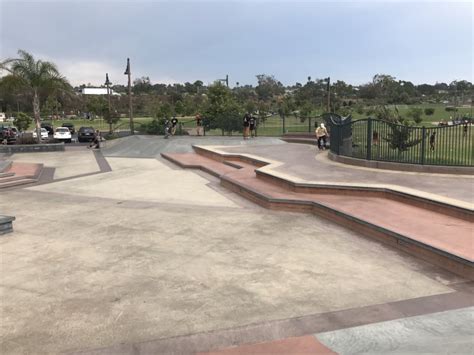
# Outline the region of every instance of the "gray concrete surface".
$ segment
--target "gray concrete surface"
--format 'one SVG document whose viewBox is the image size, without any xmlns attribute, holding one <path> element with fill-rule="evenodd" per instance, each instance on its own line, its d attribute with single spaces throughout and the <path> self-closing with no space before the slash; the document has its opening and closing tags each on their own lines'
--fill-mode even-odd
<svg viewBox="0 0 474 355">
<path fill-rule="evenodd" d="M 193 172 L 176 169 L 151 159 L 143 166 L 140 159 L 108 159 L 118 173 L 106 173 L 29 188 L 3 192 L 0 201 L 0 209 L 17 216 L 15 231 L 0 240 L 2 270 L 0 283 L 1 311 L 0 337 L 2 354 L 49 353 L 109 346 L 120 343 L 131 343 L 233 327 L 259 322 L 453 292 L 450 285 L 460 280 L 452 275 L 366 239 L 331 223 L 308 215 L 268 211 L 257 207 L 224 190 L 213 180 L 205 181 Z M 175 198 L 170 198 L 170 186 L 176 187 L 180 180 L 190 189 L 171 189 Z M 195 199 L 200 190 L 205 190 L 208 197 L 204 202 Z M 132 167 L 136 164 L 138 170 L 145 169 L 146 178 L 134 174 Z M 120 194 L 119 186 L 130 192 Z"/>
<path fill-rule="evenodd" d="M 408 318 L 373 324 L 330 332 L 316 334 L 317 339 L 341 355 L 346 354 L 474 354 L 474 307 L 467 308 Z"/>
<path fill-rule="evenodd" d="M 265 137 L 244 141 L 241 137 L 195 136 L 177 136 L 166 139 L 162 136 L 140 136 L 136 135 L 106 142 L 105 146 L 102 150 L 103 156 L 114 157 L 129 157 L 152 158 L 159 157 L 162 152 L 166 152 L 185 153 L 193 151 L 192 144 L 207 145 L 224 145 L 241 146 L 266 145 L 270 144 L 275 145 L 283 145 L 286 143 L 277 138 Z"/>
<path fill-rule="evenodd" d="M 393 171 L 352 166 L 331 161 L 314 146 L 304 144 L 288 143 L 284 145 L 271 145 L 232 147 L 225 147 L 220 150 L 231 152 L 238 152 L 252 154 L 283 162 L 284 164 L 276 169 L 276 171 L 311 181 L 323 181 L 392 184 L 397 185 L 435 194 L 467 202 L 474 203 L 474 176 L 433 174 Z"/>
</svg>

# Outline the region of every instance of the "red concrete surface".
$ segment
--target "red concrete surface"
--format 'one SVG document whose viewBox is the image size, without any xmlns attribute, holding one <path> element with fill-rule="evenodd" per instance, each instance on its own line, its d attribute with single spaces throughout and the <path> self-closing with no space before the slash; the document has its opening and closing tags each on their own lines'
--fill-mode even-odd
<svg viewBox="0 0 474 355">
<path fill-rule="evenodd" d="M 286 354 L 290 355 L 297 354 L 336 354 L 317 340 L 312 336 L 302 336 L 304 337 L 287 338 L 287 339 L 264 343 L 246 345 L 215 351 L 203 353 L 198 353 L 202 355 L 231 355 L 244 354 L 248 355 L 253 354 Z"/>
<path fill-rule="evenodd" d="M 15 175 L 15 177 L 18 177 L 22 176 L 27 177 L 34 177 L 38 175 L 42 168 L 42 165 L 40 164 L 27 163 L 13 162 L 10 168 L 7 172 L 16 174 Z"/>
<path fill-rule="evenodd" d="M 220 176 L 224 175 L 243 187 L 250 189 L 271 198 L 301 201 L 312 201 L 340 211 L 375 225 L 389 230 L 470 261 L 474 262 L 474 241 L 473 224 L 467 221 L 404 203 L 384 198 L 340 195 L 336 194 L 298 193 L 270 183 L 256 177 L 255 168 L 249 164 L 237 162 L 245 168 L 239 169 L 229 167 L 221 163 L 194 153 L 188 154 L 168 154 L 173 158 L 183 163 L 183 165 L 203 166 L 209 169 L 216 169 L 216 175 Z"/>
</svg>

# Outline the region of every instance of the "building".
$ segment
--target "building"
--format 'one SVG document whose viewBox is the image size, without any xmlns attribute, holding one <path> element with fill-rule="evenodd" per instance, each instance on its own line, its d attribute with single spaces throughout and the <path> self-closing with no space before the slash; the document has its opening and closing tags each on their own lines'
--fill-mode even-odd
<svg viewBox="0 0 474 355">
<path fill-rule="evenodd" d="M 80 93 L 84 95 L 107 95 L 107 88 L 100 88 L 88 87 L 84 87 L 86 88 L 81 88 Z M 119 96 L 122 94 L 114 92 L 112 89 L 109 89 L 112 96 L 113 95 Z"/>
</svg>

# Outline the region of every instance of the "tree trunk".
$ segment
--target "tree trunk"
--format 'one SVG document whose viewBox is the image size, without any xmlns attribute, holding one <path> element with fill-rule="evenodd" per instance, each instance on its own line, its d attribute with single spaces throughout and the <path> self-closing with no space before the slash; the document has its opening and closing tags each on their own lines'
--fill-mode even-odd
<svg viewBox="0 0 474 355">
<path fill-rule="evenodd" d="M 40 108 L 39 99 L 37 91 L 37 89 L 34 89 L 33 105 L 35 124 L 36 125 L 37 143 L 40 144 L 41 142 L 41 131 L 40 112 Z"/>
</svg>

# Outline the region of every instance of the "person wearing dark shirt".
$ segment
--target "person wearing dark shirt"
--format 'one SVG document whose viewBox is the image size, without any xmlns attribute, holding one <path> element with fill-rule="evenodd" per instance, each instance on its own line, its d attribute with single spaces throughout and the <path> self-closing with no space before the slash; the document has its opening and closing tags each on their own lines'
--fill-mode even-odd
<svg viewBox="0 0 474 355">
<path fill-rule="evenodd" d="M 243 122 L 243 136 L 244 140 L 248 139 L 249 135 L 250 119 L 251 117 L 249 113 L 247 113 L 244 115 Z"/>
<path fill-rule="evenodd" d="M 435 145 L 436 133 L 437 132 L 433 131 L 430 136 L 429 138 L 430 150 L 434 151 L 435 149 Z"/>
<path fill-rule="evenodd" d="M 197 135 L 199 136 L 201 135 L 202 127 L 202 118 L 200 114 L 198 113 L 196 116 L 196 123 Z"/>
<path fill-rule="evenodd" d="M 249 121 L 250 137 L 253 138 L 256 136 L 255 133 L 256 125 L 256 121 L 254 117 L 252 116 L 251 115 Z"/>
<path fill-rule="evenodd" d="M 174 118 L 173 116 L 173 119 L 171 121 L 171 135 L 175 136 L 178 121 L 175 116 Z"/>
</svg>

